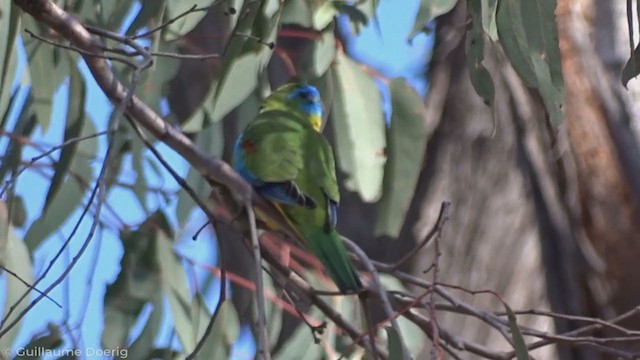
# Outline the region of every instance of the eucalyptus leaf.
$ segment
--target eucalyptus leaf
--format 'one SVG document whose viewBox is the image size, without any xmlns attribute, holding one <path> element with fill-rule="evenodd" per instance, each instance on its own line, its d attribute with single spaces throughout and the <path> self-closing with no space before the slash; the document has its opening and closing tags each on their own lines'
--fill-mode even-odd
<svg viewBox="0 0 640 360">
<path fill-rule="evenodd" d="M 7 269 L 15 273 L 15 276 L 5 273 L 6 281 L 5 280 L 3 320 L 11 322 L 29 305 L 30 301 L 29 297 L 19 300 L 25 292 L 31 290 L 23 282 L 30 284 L 34 283 L 33 274 L 33 268 L 30 253 L 22 240 L 18 238 L 12 227 L 9 223 L 8 215 L 4 204 L 0 203 L 0 228 L 2 231 L 0 238 L 5 239 L 6 243 L 4 248 L 0 248 L 0 263 Z M 15 340 L 24 322 L 24 318 L 21 321 L 2 337 L 0 337 L 0 349 L 11 349 L 13 341 Z M 9 310 L 14 312 L 7 318 Z"/>
<path fill-rule="evenodd" d="M 183 347 L 184 352 L 189 353 L 193 351 L 198 340 L 197 334 L 193 330 L 192 324 L 193 320 L 191 312 L 192 295 L 187 282 L 187 277 L 183 266 L 173 250 L 173 241 L 163 232 L 158 232 L 157 240 L 156 244 L 157 248 L 157 259 L 162 275 L 162 281 L 163 289 L 168 299 L 176 333 Z"/>
<path fill-rule="evenodd" d="M 381 106 L 381 96 L 373 79 L 356 62 L 349 58 L 342 52 L 338 52 L 333 68 L 335 94 L 333 101 L 333 125 L 337 147 L 337 156 L 339 168 L 348 175 L 345 185 L 350 191 L 356 191 L 365 202 L 373 202 L 378 200 L 382 192 L 382 185 L 386 158 L 384 153 L 386 145 L 385 134 L 385 122 Z"/>
<path fill-rule="evenodd" d="M 481 3 L 475 1 L 468 4 L 468 10 L 472 19 L 473 26 L 467 33 L 465 44 L 467 56 L 467 64 L 469 71 L 470 79 L 473 86 L 476 91 L 484 100 L 487 104 L 492 103 L 495 95 L 495 91 L 493 82 L 489 72 L 482 63 L 484 59 L 485 39 L 486 35 L 483 28 L 482 21 L 482 10 Z"/>
<path fill-rule="evenodd" d="M 517 360 L 529 360 L 529 356 L 526 343 L 523 336 L 519 326 L 517 320 L 516 316 L 512 309 L 505 303 L 503 304 L 507 313 L 509 326 L 512 334 L 512 338 L 516 355 Z"/>
<path fill-rule="evenodd" d="M 199 353 L 199 358 L 206 359 L 228 359 L 231 352 L 233 344 L 237 341 L 240 333 L 240 324 L 237 313 L 235 308 L 230 300 L 226 300 L 220 305 L 220 309 L 216 317 L 213 328 L 206 341 L 205 345 Z"/>
<path fill-rule="evenodd" d="M 458 0 L 421 0 L 420 5 L 413 28 L 409 35 L 409 40 L 411 40 L 420 33 L 423 32 L 427 24 L 434 20 L 438 16 L 445 14 L 452 10 L 455 5 L 457 4 Z"/>
<path fill-rule="evenodd" d="M 84 125 L 87 120 L 85 116 L 85 109 L 86 91 L 84 79 L 78 68 L 75 65 L 71 67 L 69 82 L 69 90 L 64 138 L 63 142 L 67 142 L 80 136 Z M 59 161 L 56 162 L 54 166 L 55 171 L 50 183 L 46 197 L 44 211 L 46 211 L 54 197 L 60 188 L 70 167 L 79 146 L 79 142 L 74 142 L 65 146 L 61 149 Z"/>
<path fill-rule="evenodd" d="M 266 0 L 261 2 L 256 10 L 251 9 L 253 16 L 247 15 L 247 20 L 243 19 L 239 21 L 234 31 L 236 35 L 231 39 L 223 60 L 223 71 L 215 90 L 212 101 L 205 101 L 205 108 L 212 121 L 217 122 L 245 100 L 256 88 L 264 70 L 268 64 L 273 52 L 273 45 L 276 40 L 283 3 L 277 0 Z M 242 36 L 241 31 L 250 26 L 250 37 Z"/>
<path fill-rule="evenodd" d="M 168 25 L 164 31 L 164 41 L 172 41 L 180 38 L 196 27 L 199 22 L 203 19 L 207 12 L 201 10 L 199 11 L 194 11 L 177 19 Z M 170 19 L 174 19 L 188 11 L 195 8 L 200 9 L 204 9 L 210 6 L 216 2 L 216 0 L 184 0 L 180 1 L 168 1 L 167 4 L 165 21 L 169 21 Z"/>
<path fill-rule="evenodd" d="M 375 235 L 387 235 L 395 238 L 399 235 L 416 188 L 420 173 L 423 167 L 427 142 L 427 136 L 425 124 L 426 111 L 422 99 L 418 93 L 406 83 L 405 79 L 392 79 L 389 85 L 391 96 L 392 110 L 390 127 L 387 131 L 387 161 L 385 165 L 384 175 L 383 194 L 377 206 L 377 214 L 375 228 Z"/>
<path fill-rule="evenodd" d="M 6 121 L 6 116 L 12 96 L 12 89 L 17 69 L 17 52 L 15 46 L 17 36 L 20 23 L 20 12 L 11 1 L 8 5 L 2 8 L 2 21 L 0 21 L 0 34 L 4 34 L 0 38 L 0 114 L 4 114 L 2 121 Z"/>
<path fill-rule="evenodd" d="M 128 356 L 132 359 L 138 359 L 149 358 L 154 347 L 155 340 L 158 335 L 164 314 L 164 309 L 161 296 L 157 295 L 150 304 L 153 307 L 142 331 L 128 348 Z"/>
<path fill-rule="evenodd" d="M 78 206 L 82 204 L 82 201 L 90 186 L 93 186 L 93 181 L 94 177 L 93 170 L 89 164 L 87 159 L 92 159 L 96 157 L 97 151 L 97 140 L 93 138 L 80 142 L 77 153 L 71 162 L 70 171 L 74 176 L 74 178 L 63 182 L 59 189 L 52 198 L 47 207 L 43 212 L 40 218 L 35 221 L 29 228 L 25 236 L 25 241 L 30 251 L 35 250 L 45 238 L 58 229 L 69 217 Z M 93 122 L 85 118 L 81 136 L 95 134 L 96 130 Z"/>
</svg>

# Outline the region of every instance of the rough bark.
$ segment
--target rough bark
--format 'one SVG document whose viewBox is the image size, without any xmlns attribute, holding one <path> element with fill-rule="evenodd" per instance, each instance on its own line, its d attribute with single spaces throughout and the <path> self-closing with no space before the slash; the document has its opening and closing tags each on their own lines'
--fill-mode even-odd
<svg viewBox="0 0 640 360">
<path fill-rule="evenodd" d="M 597 57 L 591 40 L 588 36 L 595 4 L 592 0 L 558 0 L 557 15 L 566 97 L 566 125 L 571 147 L 575 155 L 578 190 L 579 222 L 575 225 L 582 227 L 584 237 L 583 241 L 593 247 L 599 260 L 590 263 L 589 292 L 588 298 L 593 304 L 589 315 L 606 318 L 621 314 L 637 306 L 640 301 L 640 285 L 637 281 L 636 263 L 640 255 L 640 223 L 636 220 L 640 217 L 639 196 L 640 192 L 638 143 L 630 127 L 632 119 L 627 92 L 621 88 L 619 77 L 619 62 L 611 59 L 615 52 Z M 640 329 L 640 317 L 635 316 L 623 324 L 633 329 Z M 599 29 L 597 38 L 602 39 L 607 30 L 615 34 L 616 27 L 612 21 L 609 29 Z M 619 345 L 621 349 L 639 351 L 640 345 L 628 343 Z M 595 24 L 602 24 L 607 13 L 600 4 L 603 13 Z M 602 52 L 606 47 L 601 45 L 596 48 Z"/>
</svg>

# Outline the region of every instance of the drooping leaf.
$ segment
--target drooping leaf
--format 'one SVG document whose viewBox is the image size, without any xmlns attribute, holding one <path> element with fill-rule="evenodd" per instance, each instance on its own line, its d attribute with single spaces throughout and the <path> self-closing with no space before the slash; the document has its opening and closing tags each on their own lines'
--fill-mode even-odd
<svg viewBox="0 0 640 360">
<path fill-rule="evenodd" d="M 361 198 L 367 202 L 374 202 L 381 196 L 385 161 L 385 123 L 381 107 L 381 96 L 373 79 L 354 61 L 349 58 L 342 52 L 338 52 L 333 66 L 334 86 L 333 113 L 332 117 L 337 145 L 337 161 L 340 169 L 349 176 L 345 184 L 349 190 L 358 192 Z"/>
<path fill-rule="evenodd" d="M 164 33 L 164 37 L 165 41 L 172 41 L 180 38 L 194 28 L 202 19 L 206 15 L 207 11 L 194 11 L 185 16 L 183 16 L 168 25 Z M 202 9 L 206 8 L 213 4 L 216 0 L 184 0 L 180 1 L 167 1 L 166 17 L 165 20 L 173 19 L 195 7 Z"/>
<path fill-rule="evenodd" d="M 155 341 L 160 329 L 161 324 L 164 313 L 164 309 L 161 296 L 157 295 L 149 304 L 153 307 L 142 331 L 139 335 L 128 348 L 128 357 L 135 359 L 143 359 L 150 358 L 151 353 L 154 348 Z"/>
<path fill-rule="evenodd" d="M 530 51 L 527 44 L 527 40 L 520 10 L 517 1 L 505 0 L 500 3 L 497 11 L 496 20 L 499 39 L 502 46 L 512 65 L 523 80 L 527 86 L 535 88 L 537 85 L 537 81 L 529 55 Z"/>
<path fill-rule="evenodd" d="M 24 138 L 28 138 L 34 130 L 36 123 L 36 118 L 33 107 L 31 106 L 33 102 L 33 97 L 30 92 L 29 92 L 17 120 L 12 133 L 18 137 L 11 137 L 9 143 L 0 163 L 0 179 L 3 179 L 9 171 L 16 171 L 20 164 L 23 145 L 18 139 L 21 137 Z"/>
<path fill-rule="evenodd" d="M 325 74 L 334 60 L 336 55 L 336 41 L 334 33 L 334 26 L 330 25 L 321 33 L 319 38 L 313 42 L 312 46 L 305 60 L 300 68 L 301 74 L 297 75 L 302 78 L 317 78 Z M 308 72 L 308 75 L 304 74 Z"/>
<path fill-rule="evenodd" d="M 556 0 L 546 0 L 534 1 L 519 0 L 523 24 L 531 50 L 530 54 L 540 93 L 550 118 L 556 125 L 560 124 L 563 118 L 562 106 L 564 100 L 563 85 L 557 29 L 555 18 Z"/>
<path fill-rule="evenodd" d="M 533 2 L 522 0 L 504 0 L 499 3 L 496 20 L 497 28 L 500 42 L 512 64 L 527 86 L 538 89 L 550 118 L 555 124 L 559 124 L 563 118 L 562 108 L 564 99 L 563 83 L 559 50 L 558 37 L 554 13 L 556 5 L 556 0 L 544 0 Z"/>
<path fill-rule="evenodd" d="M 255 89 L 271 57 L 277 34 L 283 3 L 277 0 L 266 0 L 259 3 L 259 7 L 254 11 L 255 6 L 251 4 L 250 12 L 245 19 L 241 19 L 234 30 L 234 34 L 225 52 L 222 74 L 215 90 L 213 101 L 205 101 L 205 108 L 213 123 L 220 120 L 249 96 Z M 246 27 L 250 28 L 250 37 L 244 36 Z M 255 14 L 251 18 L 251 13 Z"/>
<path fill-rule="evenodd" d="M 280 348 L 278 352 L 272 356 L 274 360 L 302 359 L 305 360 L 318 360 L 322 358 L 324 352 L 321 346 L 317 344 L 314 344 L 314 340 L 312 334 L 307 325 L 301 323 L 294 331 Z M 322 312 L 314 307 L 310 312 L 309 317 L 315 319 L 322 319 Z"/>
<path fill-rule="evenodd" d="M 69 81 L 69 90 L 66 121 L 63 143 L 78 137 L 82 132 L 84 124 L 87 119 L 85 116 L 85 107 L 86 91 L 84 79 L 76 65 L 72 66 Z M 55 172 L 52 178 L 46 197 L 44 211 L 46 211 L 54 197 L 60 188 L 63 182 L 79 145 L 78 141 L 67 145 L 61 149 L 59 161 L 54 166 Z"/>
<path fill-rule="evenodd" d="M 626 87 L 629 81 L 640 74 L 640 45 L 634 49 L 630 57 L 627 61 L 623 69 L 621 79 L 624 86 Z"/>
<path fill-rule="evenodd" d="M 496 14 L 497 10 L 498 0 L 481 0 L 482 26 L 485 32 L 493 42 L 498 41 L 498 37 L 496 21 Z"/>
<path fill-rule="evenodd" d="M 406 318 L 402 316 L 397 319 L 402 338 L 410 354 L 420 354 L 425 346 L 426 336 L 424 332 L 415 324 Z M 381 274 L 380 279 L 384 289 L 388 291 L 394 291 L 407 292 L 407 290 L 398 279 L 389 274 Z"/>
<path fill-rule="evenodd" d="M 192 297 L 187 281 L 187 277 L 183 266 L 173 249 L 173 241 L 163 232 L 158 232 L 157 240 L 156 244 L 157 248 L 157 261 L 159 265 L 162 276 L 162 284 L 163 290 L 167 297 L 177 336 L 181 343 L 185 353 L 191 353 L 194 349 L 198 341 L 198 333 L 194 331 L 192 324 L 195 320 L 201 322 L 207 320 L 208 316 L 203 319 L 197 320 L 192 317 L 191 309 Z"/>
<path fill-rule="evenodd" d="M 237 340 L 240 333 L 240 325 L 237 312 L 235 308 L 230 300 L 226 300 L 220 305 L 220 309 L 215 320 L 213 328 L 206 341 L 205 345 L 199 353 L 197 358 L 208 359 L 228 359 L 233 345 Z M 208 323 L 209 319 L 204 320 Z"/>
<path fill-rule="evenodd" d="M 419 94 L 402 79 L 393 79 L 389 85 L 391 95 L 392 111 L 390 127 L 387 131 L 387 159 L 384 176 L 383 195 L 377 206 L 377 214 L 374 234 L 395 237 L 399 235 L 416 188 L 424 160 L 427 141 L 427 135 L 425 125 L 425 110 L 423 102 Z"/>
<path fill-rule="evenodd" d="M 512 334 L 512 339 L 514 344 L 514 348 L 516 353 L 516 358 L 519 360 L 529 360 L 529 356 L 526 343 L 523 336 L 517 321 L 516 315 L 513 311 L 507 304 L 503 302 L 503 304 L 507 313 L 509 326 Z"/>
<path fill-rule="evenodd" d="M 447 13 L 452 10 L 455 5 L 457 4 L 458 0 L 421 0 L 414 27 L 409 36 L 409 40 L 411 40 L 425 29 L 426 25 L 437 17 Z"/>
<path fill-rule="evenodd" d="M 471 82 L 476 91 L 484 100 L 488 104 L 493 101 L 495 93 L 494 85 L 489 72 L 482 63 L 484 59 L 485 38 L 486 36 L 483 28 L 482 17 L 483 17 L 481 3 L 475 1 L 468 4 L 468 10 L 471 16 L 473 25 L 471 29 L 467 32 L 466 40 L 465 44 L 467 56 L 467 65 Z"/>
<path fill-rule="evenodd" d="M 45 43 L 40 40 L 33 37 L 25 32 L 22 35 L 24 42 L 30 75 L 31 85 L 31 91 L 33 95 L 33 106 L 37 120 L 45 132 L 48 128 L 52 114 L 53 97 L 54 93 L 65 78 L 69 71 L 67 60 L 67 56 L 59 56 L 62 50 Z M 46 32 L 38 22 L 30 16 L 22 17 L 25 27 L 35 33 L 46 37 Z"/>
<path fill-rule="evenodd" d="M 67 181 L 63 181 L 62 185 L 52 198 L 42 216 L 30 226 L 25 236 L 25 241 L 31 252 L 48 236 L 54 231 L 58 230 L 62 224 L 66 221 L 73 212 L 82 202 L 83 198 L 90 186 L 93 186 L 94 175 L 93 170 L 89 164 L 89 160 L 95 158 L 97 153 L 97 141 L 94 137 L 80 142 L 69 168 L 69 174 L 73 175 L 71 178 L 67 177 Z M 84 123 L 81 136 L 95 134 L 96 130 L 92 121 L 87 117 L 81 121 Z"/>
<path fill-rule="evenodd" d="M 160 266 L 157 257 L 159 222 L 162 222 L 161 215 L 155 214 L 147 219 L 138 229 L 129 233 L 122 233 L 121 237 L 124 253 L 120 263 L 120 272 L 114 282 L 108 286 L 104 298 L 104 328 L 101 341 L 103 348 L 113 349 L 124 345 L 131 330 L 146 303 L 152 303 L 154 307 L 162 306 L 161 281 L 162 276 Z"/>
<path fill-rule="evenodd" d="M 304 28 L 311 28 L 313 25 L 313 17 L 311 7 L 309 2 L 305 1 L 286 1 L 282 11 L 281 20 L 281 24 L 294 24 L 300 26 Z"/>
<path fill-rule="evenodd" d="M 353 2 L 337 0 L 331 0 L 323 3 L 316 10 L 313 15 L 313 27 L 317 30 L 322 30 L 332 23 L 337 15 L 342 14 L 347 16 L 356 33 L 360 33 L 358 32 L 368 24 L 369 17 L 362 9 L 367 7 L 369 1 L 365 1 L 364 6 L 354 6 Z"/>
<path fill-rule="evenodd" d="M 0 34 L 4 34 L 0 38 L 0 114 L 4 114 L 2 121 L 6 121 L 6 115 L 12 96 L 12 88 L 17 68 L 17 52 L 15 48 L 15 44 L 20 24 L 20 12 L 13 3 L 4 1 L 7 6 L 2 6 L 2 21 L 0 21 Z"/>
<path fill-rule="evenodd" d="M 27 214 L 25 205 L 23 197 L 14 193 L 8 200 L 9 214 L 10 223 L 15 227 L 23 227 L 27 218 Z"/>
<path fill-rule="evenodd" d="M 405 352 L 400 335 L 396 329 L 390 326 L 386 326 L 385 330 L 387 334 L 389 355 L 391 359 L 411 359 L 411 356 Z"/>
<path fill-rule="evenodd" d="M 33 271 L 30 253 L 22 240 L 18 238 L 9 222 L 7 207 L 0 201 L 0 264 L 12 272 L 22 280 L 28 284 L 33 284 Z M 16 316 L 22 312 L 30 302 L 30 298 L 27 297 L 19 301 L 24 292 L 30 289 L 21 281 L 13 275 L 5 273 L 6 281 L 5 280 L 3 320 L 10 322 L 14 320 Z M 17 336 L 24 321 L 23 319 L 5 335 L 0 338 L 0 349 L 11 349 L 13 342 Z M 12 314 L 7 319 L 7 315 L 10 310 L 13 310 Z M 0 273 L 4 272 L 0 269 Z M 3 245 L 3 240 L 6 241 Z"/>
</svg>

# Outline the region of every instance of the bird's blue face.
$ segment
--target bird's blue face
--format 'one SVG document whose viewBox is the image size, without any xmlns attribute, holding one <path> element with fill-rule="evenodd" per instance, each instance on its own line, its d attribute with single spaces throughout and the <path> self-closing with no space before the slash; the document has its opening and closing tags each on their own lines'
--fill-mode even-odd
<svg viewBox="0 0 640 360">
<path fill-rule="evenodd" d="M 301 85 L 293 90 L 288 98 L 298 105 L 300 111 L 310 116 L 310 121 L 313 127 L 316 131 L 320 131 L 322 121 L 323 107 L 319 92 L 314 86 L 304 84 L 306 85 Z"/>
</svg>

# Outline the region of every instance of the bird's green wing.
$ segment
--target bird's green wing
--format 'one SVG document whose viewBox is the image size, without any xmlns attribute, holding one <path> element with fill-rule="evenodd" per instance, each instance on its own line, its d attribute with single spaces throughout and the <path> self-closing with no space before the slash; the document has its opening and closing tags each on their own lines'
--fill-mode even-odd
<svg viewBox="0 0 640 360">
<path fill-rule="evenodd" d="M 304 135 L 303 127 L 294 120 L 288 119 L 285 113 L 277 114 L 264 113 L 260 115 L 254 122 L 249 125 L 243 134 L 242 144 L 240 144 L 244 149 L 246 168 L 261 181 L 270 182 L 294 181 L 304 166 L 303 149 L 302 143 Z"/>
<path fill-rule="evenodd" d="M 306 153 L 308 154 L 307 165 L 317 185 L 321 187 L 327 197 L 336 203 L 339 203 L 340 197 L 335 168 L 334 154 L 331 146 L 327 140 L 319 133 L 315 133 L 311 142 L 307 143 L 315 149 Z"/>
</svg>

